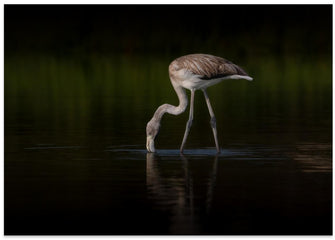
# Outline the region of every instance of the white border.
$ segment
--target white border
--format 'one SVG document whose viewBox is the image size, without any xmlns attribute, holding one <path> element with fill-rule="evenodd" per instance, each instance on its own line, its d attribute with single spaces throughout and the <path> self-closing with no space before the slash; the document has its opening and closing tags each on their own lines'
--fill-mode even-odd
<svg viewBox="0 0 335 240">
<path fill-rule="evenodd" d="M 0 149 L 1 153 L 1 157 L 3 160 L 0 168 L 1 170 L 2 176 L 0 181 L 1 191 L 1 211 L 0 209 L 1 216 L 0 221 L 2 233 L 4 234 L 4 4 L 1 8 L 0 20 L 1 32 L 1 37 L 0 44 L 1 48 L 0 50 L 1 54 L 1 58 L 0 62 L 1 66 L 0 71 L 1 79 L 0 96 L 0 106 L 1 112 L 0 110 L 1 120 L 1 127 L 0 131 L 1 137 L 1 145 Z"/>
<path fill-rule="evenodd" d="M 70 1 L 62 0 L 44 0 L 46 1 L 40 0 L 5 0 L 3 4 L 333 4 L 333 1 L 325 0 L 316 1 L 314 0 L 308 0 L 302 1 L 298 0 L 292 1 L 288 0 L 276 1 L 267 1 L 237 0 L 219 0 L 221 1 L 215 0 L 206 0 L 208 1 L 200 0 L 185 0 L 181 1 L 177 0 L 161 0 L 157 1 L 149 0 L 129 0 L 119 1 L 111 0 L 113 1 L 101 0 L 94 1 L 90 0 L 68 0 Z M 250 17 L 252 18 L 252 13 Z"/>
</svg>

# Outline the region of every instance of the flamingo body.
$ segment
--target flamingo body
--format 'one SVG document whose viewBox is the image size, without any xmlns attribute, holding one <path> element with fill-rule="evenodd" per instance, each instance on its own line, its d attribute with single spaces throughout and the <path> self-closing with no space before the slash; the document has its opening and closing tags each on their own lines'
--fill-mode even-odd
<svg viewBox="0 0 335 240">
<path fill-rule="evenodd" d="M 206 89 L 208 87 L 216 84 L 226 79 L 240 79 L 253 80 L 242 68 L 223 58 L 211 55 L 205 54 L 191 54 L 178 58 L 171 63 L 169 67 L 169 73 L 171 80 L 175 81 L 183 87 L 190 90 Z"/>
</svg>

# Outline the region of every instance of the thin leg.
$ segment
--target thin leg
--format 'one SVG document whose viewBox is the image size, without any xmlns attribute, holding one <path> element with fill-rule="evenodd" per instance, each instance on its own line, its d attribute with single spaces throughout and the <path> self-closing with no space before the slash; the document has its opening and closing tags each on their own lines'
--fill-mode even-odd
<svg viewBox="0 0 335 240">
<path fill-rule="evenodd" d="M 188 136 L 192 123 L 193 119 L 194 100 L 194 98 L 195 90 L 191 90 L 191 98 L 190 105 L 189 118 L 187 122 L 185 131 L 182 143 L 180 148 L 180 152 L 182 153 Z"/>
<path fill-rule="evenodd" d="M 203 91 L 206 101 L 210 116 L 211 117 L 210 122 L 212 129 L 214 137 L 216 148 L 218 153 L 220 152 L 220 148 L 219 147 L 217 135 L 216 120 L 213 110 L 211 106 L 210 101 L 205 89 Z"/>
</svg>

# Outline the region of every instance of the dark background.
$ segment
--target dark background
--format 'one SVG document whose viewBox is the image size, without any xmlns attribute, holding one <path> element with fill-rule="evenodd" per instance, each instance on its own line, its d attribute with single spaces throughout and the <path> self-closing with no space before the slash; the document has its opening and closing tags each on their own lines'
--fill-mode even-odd
<svg viewBox="0 0 335 240">
<path fill-rule="evenodd" d="M 290 53 L 303 54 L 327 53 L 331 52 L 332 9 L 331 5 L 177 5 L 73 5 L 5 5 L 5 46 L 6 54 L 29 52 L 34 53 L 49 53 L 62 55 L 98 53 L 107 55 L 119 53 L 124 54 L 137 54 L 178 55 L 184 52 L 195 52 L 217 51 L 232 45 L 239 56 L 262 54 L 278 55 Z"/>
</svg>

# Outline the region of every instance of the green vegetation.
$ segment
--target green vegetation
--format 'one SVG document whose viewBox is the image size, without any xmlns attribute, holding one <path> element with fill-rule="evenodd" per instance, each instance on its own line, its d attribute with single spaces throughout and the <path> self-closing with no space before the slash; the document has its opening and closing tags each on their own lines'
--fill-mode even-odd
<svg viewBox="0 0 335 240">
<path fill-rule="evenodd" d="M 151 56 L 126 56 L 103 57 L 96 55 L 84 58 L 57 58 L 45 55 L 8 56 L 5 62 L 5 112 L 6 126 L 13 124 L 22 124 L 20 117 L 28 118 L 28 124 L 34 124 L 37 129 L 50 127 L 50 124 L 58 129 L 85 129 L 97 121 L 101 128 L 119 127 L 124 121 L 129 129 L 136 129 L 143 134 L 146 123 L 159 105 L 167 102 L 176 105 L 178 101 L 169 79 L 167 70 L 169 62 L 173 59 Z M 332 67 L 330 57 L 313 60 L 288 56 L 280 58 L 258 57 L 241 62 L 235 61 L 246 69 L 249 74 L 255 78 L 253 82 L 238 80 L 226 81 L 208 89 L 220 126 L 225 132 L 251 131 L 256 133 L 275 125 L 277 131 L 294 132 L 301 127 L 305 129 L 305 124 L 317 125 L 328 130 L 330 136 L 332 109 Z M 166 116 L 163 120 L 164 127 L 162 131 L 175 128 L 182 133 L 187 116 L 187 112 L 180 117 Z M 201 93 L 196 93 L 195 117 L 199 122 L 208 120 L 207 110 Z M 275 122 L 268 120 L 274 117 Z M 231 126 L 233 122 L 237 128 Z M 136 120 L 129 123 L 132 118 Z M 102 117 L 103 123 L 99 122 Z"/>
<path fill-rule="evenodd" d="M 56 58 L 52 56 L 14 56 L 6 58 L 5 65 L 5 93 L 6 105 L 11 109 L 15 109 L 19 98 L 23 98 L 32 103 L 57 105 L 73 101 L 83 110 L 90 107 L 90 101 L 100 99 L 103 106 L 107 109 L 112 106 L 104 106 L 104 98 L 115 98 L 115 105 L 123 106 L 127 104 L 128 111 L 137 106 L 153 108 L 164 101 L 177 105 L 177 99 L 169 80 L 167 68 L 169 63 L 172 59 L 144 56 L 131 57 L 127 56 L 107 57 L 100 57 L 96 55 L 84 59 L 76 58 Z M 218 107 L 231 106 L 245 100 L 250 103 L 261 104 L 270 111 L 280 111 L 281 106 L 290 107 L 289 110 L 292 114 L 300 108 L 307 111 L 316 110 L 321 106 L 331 107 L 332 78 L 331 73 L 331 60 L 327 58 L 314 61 L 293 58 L 289 56 L 285 58 L 258 58 L 240 63 L 255 80 L 250 82 L 240 80 L 236 81 L 229 80 L 208 90 Z"/>
</svg>

